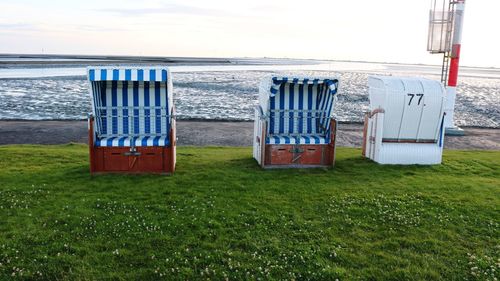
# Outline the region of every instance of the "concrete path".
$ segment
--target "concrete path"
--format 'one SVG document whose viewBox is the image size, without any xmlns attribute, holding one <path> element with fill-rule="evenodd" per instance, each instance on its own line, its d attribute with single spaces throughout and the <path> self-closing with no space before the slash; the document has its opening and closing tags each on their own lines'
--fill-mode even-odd
<svg viewBox="0 0 500 281">
<path fill-rule="evenodd" d="M 77 143 L 86 143 L 88 139 L 87 134 L 87 121 L 0 121 L 0 145 L 13 144 L 63 144 L 72 142 Z M 253 137 L 253 122 L 190 121 L 177 121 L 178 145 L 207 146 L 251 146 Z M 445 137 L 445 147 L 453 149 L 475 149 L 500 150 L 500 129 L 493 129 L 469 127 L 464 127 L 466 136 L 458 137 Z M 347 124 L 339 124 L 338 137 L 338 146 L 351 147 L 360 147 L 362 140 L 362 124 L 345 123 Z"/>
</svg>

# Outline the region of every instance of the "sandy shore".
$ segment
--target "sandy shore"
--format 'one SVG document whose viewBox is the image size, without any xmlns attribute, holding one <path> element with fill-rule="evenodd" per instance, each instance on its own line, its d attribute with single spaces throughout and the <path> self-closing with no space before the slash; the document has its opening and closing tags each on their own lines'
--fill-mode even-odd
<svg viewBox="0 0 500 281">
<path fill-rule="evenodd" d="M 0 145 L 15 144 L 47 144 L 86 143 L 88 139 L 87 134 L 87 121 L 0 121 Z M 253 133 L 253 122 L 227 122 L 177 121 L 178 145 L 210 146 L 251 146 Z M 500 129 L 493 129 L 469 127 L 465 127 L 465 136 L 459 137 L 450 136 L 445 138 L 445 147 L 453 149 L 475 149 L 500 150 Z M 353 147 L 360 147 L 362 140 L 362 124 L 339 124 L 338 139 L 338 146 Z"/>
</svg>

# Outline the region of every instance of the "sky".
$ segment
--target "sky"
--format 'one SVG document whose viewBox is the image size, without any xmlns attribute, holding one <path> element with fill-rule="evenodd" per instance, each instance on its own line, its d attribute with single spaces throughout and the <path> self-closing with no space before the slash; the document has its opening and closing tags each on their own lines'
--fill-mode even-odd
<svg viewBox="0 0 500 281">
<path fill-rule="evenodd" d="M 441 64 L 442 56 L 429 54 L 426 50 L 430 0 L 287 0 L 255 0 L 249 1 L 227 0 L 0 0 L 0 53 L 71 54 L 169 56 L 208 57 L 259 57 L 304 58 L 407 63 Z M 469 66 L 500 67 L 500 57 L 497 51 L 500 45 L 500 38 L 495 31 L 500 25 L 495 19 L 500 9 L 500 0 L 467 0 L 462 41 L 461 64 Z"/>
</svg>

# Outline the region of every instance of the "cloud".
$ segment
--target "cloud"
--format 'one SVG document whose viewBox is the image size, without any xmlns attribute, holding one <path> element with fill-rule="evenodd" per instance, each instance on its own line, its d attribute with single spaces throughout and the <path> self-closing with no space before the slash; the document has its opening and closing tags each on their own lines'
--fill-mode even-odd
<svg viewBox="0 0 500 281">
<path fill-rule="evenodd" d="M 0 33 L 5 33 L 30 34 L 45 34 L 54 32 L 59 33 L 65 33 L 70 32 L 72 33 L 80 31 L 87 32 L 122 32 L 127 30 L 123 28 L 104 26 L 100 25 L 78 24 L 66 24 L 62 25 L 52 24 L 26 24 L 24 23 L 20 24 L 0 23 Z"/>
<path fill-rule="evenodd" d="M 0 30 L 19 31 L 26 31 L 37 30 L 39 29 L 36 25 L 32 24 L 20 23 L 0 23 Z"/>
<path fill-rule="evenodd" d="M 97 11 L 121 15 L 122 16 L 140 16 L 156 14 L 182 14 L 186 15 L 209 16 L 221 16 L 228 15 L 228 12 L 221 10 L 183 5 L 169 3 L 171 4 L 164 4 L 157 8 L 136 8 L 132 9 L 120 8 L 113 8 L 97 9 Z"/>
<path fill-rule="evenodd" d="M 91 32 L 101 32 L 105 31 L 108 32 L 112 32 L 127 31 L 127 29 L 123 28 L 111 27 L 99 25 L 90 25 L 82 24 L 78 25 L 71 25 L 72 28 L 76 30 L 86 31 Z"/>
</svg>

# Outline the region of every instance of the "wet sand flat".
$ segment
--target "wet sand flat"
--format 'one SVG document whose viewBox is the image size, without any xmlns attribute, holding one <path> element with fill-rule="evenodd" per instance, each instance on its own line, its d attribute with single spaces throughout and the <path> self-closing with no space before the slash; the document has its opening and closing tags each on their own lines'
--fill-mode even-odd
<svg viewBox="0 0 500 281">
<path fill-rule="evenodd" d="M 0 145 L 19 144 L 53 144 L 80 143 L 88 143 L 87 121 L 0 121 Z M 177 124 L 178 145 L 207 146 L 251 146 L 253 139 L 253 122 L 198 121 L 187 121 L 179 120 Z M 445 147 L 451 149 L 471 149 L 500 150 L 500 129 L 469 127 L 464 127 L 465 136 L 446 136 L 445 141 Z M 354 123 L 339 124 L 338 135 L 338 146 L 347 147 L 360 147 L 362 142 L 362 124 Z"/>
</svg>

